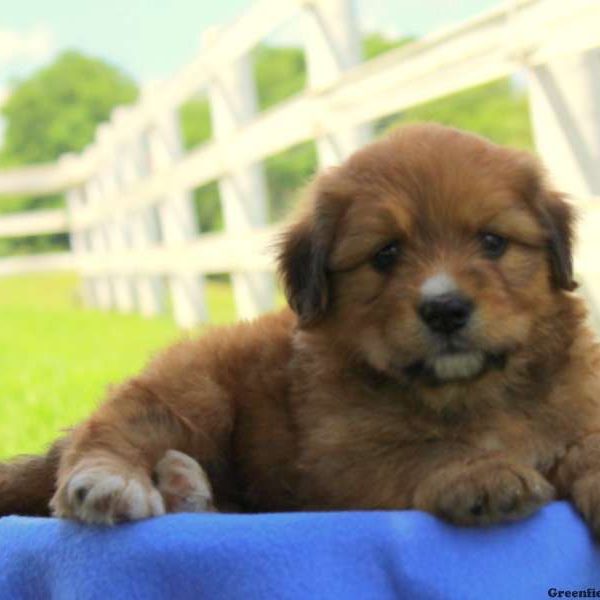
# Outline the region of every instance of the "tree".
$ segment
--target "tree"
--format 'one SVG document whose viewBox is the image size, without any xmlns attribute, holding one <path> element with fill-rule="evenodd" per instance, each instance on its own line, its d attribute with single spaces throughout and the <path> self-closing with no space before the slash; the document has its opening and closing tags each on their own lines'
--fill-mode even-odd
<svg viewBox="0 0 600 600">
<path fill-rule="evenodd" d="M 6 142 L 0 164 L 27 164 L 54 160 L 64 152 L 81 150 L 92 141 L 97 125 L 108 118 L 115 105 L 134 101 L 137 94 L 135 84 L 124 74 L 106 63 L 71 51 L 58 58 L 55 63 L 19 85 L 2 111 L 7 121 Z M 374 130 L 379 134 L 400 123 L 419 121 L 435 121 L 477 132 L 498 142 L 528 148 L 532 145 L 526 95 L 508 80 L 499 80 L 378 119 Z M 259 110 L 266 110 L 305 89 L 307 75 L 303 50 L 298 47 L 269 46 L 264 44 L 257 47 L 253 55 Z M 317 167 L 317 156 L 314 142 L 306 142 L 266 159 L 264 163 L 269 195 L 269 214 L 272 221 L 279 220 L 295 202 L 297 191 L 312 175 Z M 189 150 L 212 139 L 210 108 L 206 98 L 195 97 L 181 106 L 180 115 L 184 145 Z M 210 182 L 194 191 L 200 228 L 204 231 L 219 230 L 223 225 L 217 182 Z M 411 38 L 391 39 L 375 33 L 363 37 L 363 53 L 366 60 L 410 42 Z M 7 206 L 22 210 L 36 207 L 48 200 L 32 199 L 0 203 L 0 213 Z M 43 243 L 44 238 L 40 236 L 34 240 L 5 241 L 14 250 L 16 243 L 24 248 Z"/>
<path fill-rule="evenodd" d="M 263 111 L 302 91 L 306 83 L 306 68 L 304 54 L 301 48 L 280 46 L 274 47 L 262 44 L 253 53 L 254 74 L 257 90 L 258 109 Z M 267 158 L 265 162 L 265 171 L 269 196 L 269 214 L 272 221 L 278 220 L 286 211 L 293 199 L 295 190 L 309 178 L 316 166 L 316 156 L 312 142 L 296 146 L 272 157 Z M 190 149 L 210 140 L 212 136 L 212 130 L 210 122 L 210 109 L 206 99 L 196 98 L 187 102 L 181 107 L 180 114 L 183 138 L 186 149 Z M 204 231 L 214 231 L 223 229 L 223 222 L 217 185 L 213 182 L 195 190 L 194 195 L 200 228 Z"/>
<path fill-rule="evenodd" d="M 7 123 L 4 144 L 0 158 L 2 166 L 31 164 L 55 161 L 62 153 L 82 151 L 93 139 L 95 130 L 98 124 L 108 119 L 112 110 L 119 105 L 133 102 L 137 96 L 137 88 L 133 80 L 116 68 L 100 60 L 88 57 L 73 51 L 68 51 L 57 58 L 55 62 L 18 84 L 1 111 Z"/>
<path fill-rule="evenodd" d="M 254 69 L 254 74 L 257 90 L 259 109 L 264 110 L 302 91 L 306 85 L 307 73 L 304 53 L 301 48 L 288 46 L 271 46 L 261 43 L 253 53 Z"/>
<path fill-rule="evenodd" d="M 4 142 L 0 155 L 0 167 L 25 165 L 56 161 L 63 153 L 81 151 L 93 140 L 96 126 L 109 118 L 112 110 L 119 105 L 133 102 L 137 96 L 137 87 L 133 80 L 116 68 L 100 60 L 88 57 L 76 52 L 70 51 L 61 55 L 49 66 L 36 72 L 32 76 L 16 85 L 13 92 L 1 110 L 7 124 Z M 0 255 L 5 254 L 40 252 L 67 247 L 66 234 L 0 239 Z M 42 197 L 25 197 L 1 198 L 0 213 L 31 210 L 42 207 L 55 207 L 63 204 L 63 196 L 54 195 Z"/>
<path fill-rule="evenodd" d="M 402 123 L 432 121 L 478 133 L 500 144 L 508 145 L 533 150 L 533 140 L 526 91 L 506 78 L 481 85 L 409 109 L 395 119 L 391 127 Z"/>
<path fill-rule="evenodd" d="M 467 90 L 379 119 L 374 125 L 377 136 L 401 123 L 420 121 L 435 121 L 477 132 L 498 142 L 528 148 L 532 146 L 529 118 L 525 93 L 512 85 L 509 80 L 501 80 Z M 266 110 L 303 90 L 306 84 L 306 66 L 303 51 L 298 47 L 267 46 L 263 44 L 256 49 L 253 55 L 259 110 Z M 316 148 L 314 142 L 306 142 L 267 158 L 264 162 L 269 198 L 269 215 L 271 221 L 276 221 L 286 214 L 295 202 L 298 190 L 309 180 L 317 167 Z M 206 99 L 197 98 L 185 104 L 181 111 L 182 127 L 185 144 L 188 149 L 210 140 L 212 136 L 209 105 Z M 221 230 L 223 225 L 217 184 L 213 182 L 194 191 L 201 230 Z M 372 32 L 363 38 L 363 56 L 368 60 L 413 41 L 411 37 L 391 39 Z"/>
<path fill-rule="evenodd" d="M 415 39 L 410 36 L 406 36 L 396 39 L 392 39 L 376 32 L 372 32 L 363 37 L 362 44 L 362 53 L 365 60 L 369 60 L 390 50 L 398 48 L 409 43 Z"/>
</svg>

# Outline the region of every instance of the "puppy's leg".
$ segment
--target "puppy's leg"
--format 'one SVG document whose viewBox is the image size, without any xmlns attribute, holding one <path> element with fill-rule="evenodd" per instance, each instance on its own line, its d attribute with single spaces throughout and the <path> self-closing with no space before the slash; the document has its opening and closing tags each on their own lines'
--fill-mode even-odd
<svg viewBox="0 0 600 600">
<path fill-rule="evenodd" d="M 561 496 L 571 499 L 589 525 L 596 536 L 600 538 L 600 432 L 585 435 L 569 448 L 557 467 L 555 474 L 556 484 Z"/>
<path fill-rule="evenodd" d="M 199 463 L 189 456 L 175 450 L 168 450 L 164 457 L 159 461 L 154 470 L 156 486 L 162 497 L 166 511 L 170 513 L 185 512 L 215 512 L 212 490 L 207 476 Z"/>
<path fill-rule="evenodd" d="M 457 524 L 470 525 L 479 525 L 520 519 L 529 515 L 551 500 L 554 494 L 554 488 L 540 473 L 529 467 L 499 456 L 487 455 L 469 461 L 449 465 L 442 470 L 435 471 L 418 485 L 414 498 L 414 507 L 430 512 Z"/>
<path fill-rule="evenodd" d="M 167 389 L 163 381 L 159 385 L 143 378 L 123 384 L 91 419 L 74 431 L 69 445 L 64 451 L 59 468 L 57 490 L 51 502 L 53 514 L 86 522 L 110 524 L 121 521 L 139 519 L 163 514 L 167 508 L 164 499 L 152 482 L 152 470 L 169 449 L 176 448 L 205 461 L 223 455 L 225 442 L 232 421 L 231 404 L 223 398 L 223 390 L 206 378 L 190 398 L 190 391 L 181 398 L 177 398 L 175 385 Z"/>
<path fill-rule="evenodd" d="M 433 440 L 427 443 L 389 445 L 389 453 L 375 453 L 370 457 L 358 446 L 360 453 L 352 453 L 350 448 L 335 463 L 321 460 L 322 453 L 315 452 L 302 458 L 305 468 L 304 495 L 314 508 L 387 509 L 418 509 L 431 513 L 458 524 L 473 525 L 515 520 L 528 515 L 553 498 L 555 489 L 540 473 L 506 454 L 485 451 L 460 443 Z"/>
</svg>

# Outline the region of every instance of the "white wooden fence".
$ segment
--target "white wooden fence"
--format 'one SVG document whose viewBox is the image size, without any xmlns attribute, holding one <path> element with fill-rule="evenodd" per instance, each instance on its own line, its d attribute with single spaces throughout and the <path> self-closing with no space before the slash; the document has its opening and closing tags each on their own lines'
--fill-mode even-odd
<svg viewBox="0 0 600 600">
<path fill-rule="evenodd" d="M 205 33 L 204 46 L 197 59 L 167 81 L 146 91 L 136 106 L 114 110 L 110 122 L 99 126 L 94 143 L 79 156 L 64 156 L 57 164 L 0 173 L 0 194 L 35 194 L 65 191 L 68 209 L 3 216 L 0 220 L 0 237 L 69 231 L 72 252 L 65 254 L 10 258 L 0 261 L 0 275 L 40 270 L 75 269 L 82 273 L 85 302 L 94 307 L 153 315 L 164 311 L 170 302 L 177 322 L 186 327 L 206 319 L 203 276 L 212 273 L 231 273 L 238 315 L 249 318 L 271 307 L 274 298 L 273 263 L 269 248 L 273 227 L 267 227 L 266 190 L 263 160 L 300 142 L 316 140 L 320 166 L 338 163 L 369 138 L 372 120 L 469 87 L 524 70 L 529 76 L 534 127 L 538 149 L 561 185 L 583 199 L 600 194 L 600 65 L 596 50 L 600 45 L 600 0 L 516 0 L 449 29 L 431 35 L 368 62 L 361 62 L 359 37 L 350 0 L 261 0 L 230 26 Z M 250 51 L 276 28 L 291 18 L 300 19 L 310 84 L 302 93 L 264 112 L 258 112 Z M 183 151 L 177 114 L 181 104 L 201 92 L 207 94 L 211 109 L 213 140 L 187 153 Z M 587 203 L 582 231 L 581 268 L 588 292 L 600 306 L 600 267 L 597 263 L 600 214 L 593 203 Z M 190 190 L 217 179 L 226 233 L 199 233 Z M 583 85 L 589 79 L 599 82 L 596 87 Z"/>
</svg>

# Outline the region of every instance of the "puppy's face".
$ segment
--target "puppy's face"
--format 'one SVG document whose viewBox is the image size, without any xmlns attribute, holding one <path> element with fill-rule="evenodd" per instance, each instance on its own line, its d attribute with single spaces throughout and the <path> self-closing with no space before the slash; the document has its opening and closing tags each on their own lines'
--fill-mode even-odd
<svg viewBox="0 0 600 600">
<path fill-rule="evenodd" d="M 288 233 L 279 259 L 291 306 L 297 311 L 302 327 L 322 331 L 345 352 L 394 378 L 434 385 L 462 382 L 499 370 L 520 349 L 536 342 L 535 337 L 556 311 L 556 298 L 562 289 L 572 289 L 570 248 L 571 238 L 571 215 L 569 207 L 555 194 L 546 189 L 534 159 L 525 154 L 501 148 L 472 135 L 439 126 L 424 125 L 405 128 L 355 154 L 346 164 L 321 176 L 314 185 L 308 212 Z"/>
</svg>

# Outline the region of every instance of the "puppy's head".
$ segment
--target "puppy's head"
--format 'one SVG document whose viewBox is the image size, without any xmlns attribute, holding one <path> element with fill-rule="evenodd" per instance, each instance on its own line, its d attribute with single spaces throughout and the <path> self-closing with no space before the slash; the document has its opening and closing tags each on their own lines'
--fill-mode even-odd
<svg viewBox="0 0 600 600">
<path fill-rule="evenodd" d="M 325 333 L 334 345 L 378 371 L 399 379 L 438 385 L 467 381 L 504 368 L 511 356 L 523 348 L 544 341 L 540 337 L 556 314 L 565 290 L 573 289 L 571 251 L 573 212 L 567 203 L 547 187 L 538 163 L 526 153 L 499 147 L 478 137 L 441 126 L 419 125 L 406 127 L 356 153 L 345 164 L 320 176 L 312 185 L 304 213 L 286 233 L 280 250 L 279 265 L 290 305 L 298 315 L 300 328 Z"/>
</svg>

